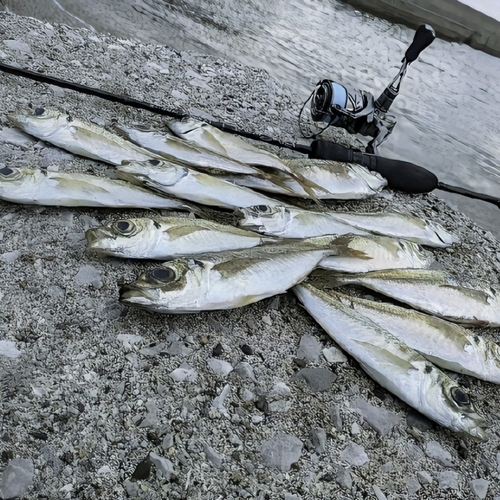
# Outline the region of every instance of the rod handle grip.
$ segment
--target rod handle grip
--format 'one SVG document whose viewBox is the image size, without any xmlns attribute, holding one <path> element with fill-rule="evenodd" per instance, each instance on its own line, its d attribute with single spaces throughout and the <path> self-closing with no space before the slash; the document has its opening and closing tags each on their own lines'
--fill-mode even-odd
<svg viewBox="0 0 500 500">
<path fill-rule="evenodd" d="M 426 48 L 432 43 L 436 36 L 434 29 L 428 24 L 424 24 L 419 27 L 416 31 L 413 41 L 409 48 L 406 50 L 405 57 L 407 63 L 410 64 L 416 60 L 422 51 Z"/>
</svg>

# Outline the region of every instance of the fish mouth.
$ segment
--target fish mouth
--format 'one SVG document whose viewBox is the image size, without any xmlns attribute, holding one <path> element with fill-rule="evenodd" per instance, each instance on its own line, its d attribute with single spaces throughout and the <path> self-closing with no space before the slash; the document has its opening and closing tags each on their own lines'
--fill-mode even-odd
<svg viewBox="0 0 500 500">
<path fill-rule="evenodd" d="M 100 245 L 102 242 L 102 240 L 107 238 L 116 239 L 116 237 L 114 237 L 107 232 L 100 228 L 91 228 L 86 231 L 87 248 L 91 250 L 96 250 L 100 249 Z"/>
<path fill-rule="evenodd" d="M 483 418 L 477 414 L 472 415 L 468 414 L 463 417 L 470 420 L 470 425 L 467 430 L 458 434 L 462 434 L 466 437 L 478 442 L 484 442 L 488 441 L 489 437 L 488 429 L 488 425 L 484 418 Z"/>
<path fill-rule="evenodd" d="M 132 305 L 138 307 L 145 307 L 153 301 L 153 297 L 148 294 L 146 290 L 132 283 L 124 285 L 119 289 L 119 301 L 127 305 Z"/>
</svg>

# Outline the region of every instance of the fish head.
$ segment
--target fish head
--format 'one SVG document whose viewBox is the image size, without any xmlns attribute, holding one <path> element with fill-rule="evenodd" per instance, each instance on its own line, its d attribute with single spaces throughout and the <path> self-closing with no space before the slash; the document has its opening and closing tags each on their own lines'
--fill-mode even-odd
<svg viewBox="0 0 500 500">
<path fill-rule="evenodd" d="M 44 171 L 38 170 L 33 170 L 15 167 L 7 167 L 7 166 L 0 169 L 0 198 L 2 199 L 16 201 L 14 202 L 32 203 L 33 197 L 33 188 L 36 192 L 36 183 L 45 175 Z"/>
<path fill-rule="evenodd" d="M 419 267 L 427 268 L 431 266 L 435 259 L 432 253 L 424 249 L 418 244 L 404 239 L 400 239 L 396 241 L 399 248 L 397 252 L 399 256 L 404 257 L 411 257 L 414 264 L 416 268 L 421 268 Z"/>
<path fill-rule="evenodd" d="M 179 136 L 192 132 L 192 131 L 203 127 L 204 123 L 200 121 L 193 118 L 185 118 L 181 120 L 173 120 L 167 124 L 168 128 L 175 134 Z"/>
<path fill-rule="evenodd" d="M 27 133 L 41 138 L 49 136 L 62 127 L 66 127 L 74 120 L 71 116 L 54 108 L 47 108 L 39 107 L 27 113 L 25 110 L 15 112 L 8 117 L 14 125 Z"/>
<path fill-rule="evenodd" d="M 168 262 L 143 274 L 133 283 L 125 285 L 120 289 L 120 301 L 127 305 L 168 313 L 182 312 L 183 308 L 192 307 L 199 303 L 205 293 L 208 280 L 204 279 L 213 264 L 209 262 L 204 262 L 193 259 L 177 259 Z"/>
<path fill-rule="evenodd" d="M 432 240 L 437 247 L 445 248 L 450 246 L 458 242 L 458 238 L 449 232 L 440 224 L 433 221 L 427 221 L 426 224 L 430 239 Z"/>
<path fill-rule="evenodd" d="M 467 437 L 473 440 L 483 442 L 488 440 L 487 425 L 485 420 L 477 412 L 468 395 L 451 378 L 447 377 L 441 380 L 441 383 L 431 383 L 425 396 L 428 403 L 432 406 L 436 404 L 439 406 L 439 413 L 447 418 L 446 426 L 452 429 L 459 434 Z M 439 371 L 434 369 L 429 363 L 429 371 L 433 370 L 437 375 Z"/>
<path fill-rule="evenodd" d="M 146 161 L 136 162 L 122 162 L 116 169 L 118 176 L 133 183 L 137 183 L 137 180 L 143 181 L 150 180 L 165 186 L 172 186 L 178 183 L 184 177 L 188 174 L 188 170 L 184 167 L 173 162 L 151 159 Z"/>
<path fill-rule="evenodd" d="M 243 216 L 239 223 L 241 227 L 259 232 L 273 234 L 283 232 L 291 219 L 290 211 L 286 207 L 277 205 L 276 206 L 260 205 L 250 207 L 240 208 L 239 211 Z"/>
<path fill-rule="evenodd" d="M 86 230 L 87 250 L 93 252 L 104 255 L 129 256 L 136 254 L 140 256 L 156 245 L 155 236 L 158 233 L 155 230 L 155 221 L 147 219 L 124 219 L 96 228 Z"/>
</svg>

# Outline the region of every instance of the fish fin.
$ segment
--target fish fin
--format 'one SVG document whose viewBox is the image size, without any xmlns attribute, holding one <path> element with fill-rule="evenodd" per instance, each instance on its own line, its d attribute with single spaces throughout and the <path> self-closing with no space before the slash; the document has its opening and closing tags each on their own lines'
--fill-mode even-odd
<svg viewBox="0 0 500 500">
<path fill-rule="evenodd" d="M 294 178 L 302 187 L 310 197 L 313 200 L 317 203 L 321 205 L 321 202 L 315 194 L 314 189 L 321 190 L 319 191 L 324 191 L 324 189 L 316 183 L 306 178 L 302 174 L 296 173 L 291 174 Z"/>
<path fill-rule="evenodd" d="M 350 284 L 356 283 L 350 279 L 351 275 L 344 273 L 338 273 L 325 270 L 321 269 L 313 272 L 310 276 L 310 280 L 314 287 L 316 282 L 320 287 L 331 288 L 336 288 Z"/>
<path fill-rule="evenodd" d="M 396 355 L 384 348 L 371 343 L 358 340 L 353 341 L 367 351 L 372 358 L 377 361 L 377 363 L 389 366 L 393 369 L 396 368 L 401 370 L 401 373 L 407 373 L 408 371 L 418 369 L 406 360 Z M 368 366 L 367 370 L 371 370 Z M 365 368 L 362 363 L 363 368 Z"/>
<path fill-rule="evenodd" d="M 218 272 L 226 279 L 227 279 L 242 271 L 247 270 L 254 265 L 257 265 L 261 263 L 270 260 L 265 258 L 250 258 L 252 257 L 244 259 L 231 259 L 214 265 L 213 270 Z"/>
<path fill-rule="evenodd" d="M 340 236 L 335 239 L 333 243 L 335 244 L 338 250 L 338 255 L 342 257 L 349 257 L 358 259 L 363 260 L 372 260 L 373 258 L 369 256 L 366 252 L 350 247 L 350 243 L 352 242 L 352 235 L 346 235 L 344 236 Z"/>
<path fill-rule="evenodd" d="M 281 171 L 276 171 L 280 173 L 272 173 L 262 172 L 262 175 L 258 175 L 256 176 L 267 180 L 278 186 L 284 190 L 292 196 L 296 196 L 296 194 L 291 187 L 287 186 L 285 182 L 288 178 L 289 180 L 291 176 L 281 175 Z"/>
<path fill-rule="evenodd" d="M 181 226 L 179 227 L 167 228 L 164 232 L 168 233 L 171 239 L 181 238 L 188 235 L 201 231 L 206 231 L 208 229 L 194 226 Z"/>
</svg>

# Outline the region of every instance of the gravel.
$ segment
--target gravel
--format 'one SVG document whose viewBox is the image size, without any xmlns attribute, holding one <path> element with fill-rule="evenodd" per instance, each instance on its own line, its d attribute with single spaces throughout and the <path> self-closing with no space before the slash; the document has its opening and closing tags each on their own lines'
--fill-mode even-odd
<svg viewBox="0 0 500 500">
<path fill-rule="evenodd" d="M 0 202 L 0 419 L 0 499 L 17 495 L 29 500 L 42 498 L 109 499 L 267 498 L 274 499 L 384 498 L 397 500 L 415 496 L 436 499 L 500 497 L 500 474 L 495 465 L 500 444 L 500 392 L 496 386 L 470 378 L 468 392 L 490 424 L 491 439 L 484 445 L 466 441 L 428 421 L 374 383 L 349 356 L 345 356 L 298 304 L 291 293 L 232 311 L 218 311 L 193 315 L 165 316 L 123 307 L 118 301 L 118 287 L 155 264 L 98 257 L 85 252 L 84 230 L 104 222 L 149 214 L 145 211 L 87 210 L 21 206 Z M 292 142 L 300 136 L 295 119 L 301 106 L 300 98 L 261 71 L 212 57 L 133 41 L 0 13 L 0 58 L 4 62 L 191 113 L 234 123 L 238 128 Z M 12 131 L 7 115 L 18 107 L 55 105 L 98 124 L 147 124 L 160 129 L 163 117 L 4 74 L 0 88 L 0 164 L 110 175 L 110 167 L 71 155 Z M 464 279 L 484 279 L 498 284 L 498 242 L 464 215 L 450 209 L 433 195 L 410 195 L 389 191 L 387 196 L 364 201 L 332 204 L 346 211 L 383 211 L 395 208 L 437 221 L 462 238 L 452 251 L 432 250 L 439 264 Z M 361 146 L 343 131 L 331 129 L 327 136 L 344 144 Z M 233 214 L 207 211 L 214 220 L 234 223 Z M 477 329 L 478 334 L 495 341 L 500 330 Z M 298 156 L 288 150 L 269 149 L 283 156 Z"/>
</svg>

